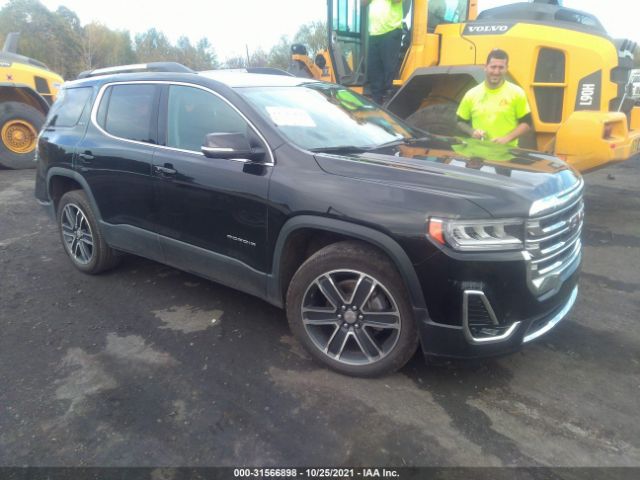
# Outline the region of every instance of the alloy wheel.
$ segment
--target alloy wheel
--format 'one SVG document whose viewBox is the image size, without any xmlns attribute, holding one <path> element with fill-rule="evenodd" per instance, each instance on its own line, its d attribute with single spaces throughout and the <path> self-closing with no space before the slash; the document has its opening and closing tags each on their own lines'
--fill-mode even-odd
<svg viewBox="0 0 640 480">
<path fill-rule="evenodd" d="M 301 309 L 303 325 L 307 334 L 317 348 L 333 360 L 349 365 L 368 365 L 378 362 L 387 356 L 397 344 L 401 329 L 401 318 L 397 303 L 384 285 L 370 275 L 354 270 L 337 270 L 322 274 L 311 283 L 304 295 Z"/>
<path fill-rule="evenodd" d="M 76 204 L 70 203 L 64 206 L 61 217 L 61 224 L 62 234 L 65 246 L 70 256 L 78 263 L 84 265 L 88 264 L 92 259 L 94 252 L 94 241 L 90 225 L 83 211 Z"/>
</svg>

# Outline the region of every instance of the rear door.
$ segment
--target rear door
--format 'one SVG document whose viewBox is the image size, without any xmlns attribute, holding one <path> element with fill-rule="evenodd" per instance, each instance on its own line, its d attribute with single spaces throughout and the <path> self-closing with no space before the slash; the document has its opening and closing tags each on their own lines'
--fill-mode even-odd
<svg viewBox="0 0 640 480">
<path fill-rule="evenodd" d="M 94 92 L 93 87 L 88 86 L 77 88 L 69 88 L 62 90 L 57 101 L 50 111 L 38 141 L 38 155 L 40 159 L 38 163 L 37 188 L 38 199 L 47 200 L 45 181 L 47 168 L 54 166 L 63 166 L 67 168 L 72 168 L 74 156 L 78 145 L 85 133 L 90 118 L 91 102 Z"/>
<path fill-rule="evenodd" d="M 77 167 L 89 184 L 99 209 L 103 221 L 111 225 L 129 226 L 150 231 L 155 231 L 154 201 L 151 172 L 152 160 L 157 141 L 157 123 L 160 86 L 152 83 L 119 83 L 104 86 L 101 90 L 93 114 L 93 121 L 77 150 Z"/>
</svg>

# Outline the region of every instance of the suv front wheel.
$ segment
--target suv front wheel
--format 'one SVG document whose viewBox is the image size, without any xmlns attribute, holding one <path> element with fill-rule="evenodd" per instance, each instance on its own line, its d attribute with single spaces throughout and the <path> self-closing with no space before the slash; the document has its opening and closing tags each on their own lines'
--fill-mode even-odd
<svg viewBox="0 0 640 480">
<path fill-rule="evenodd" d="M 107 245 L 99 229 L 98 223 L 84 192 L 80 190 L 75 190 L 65 193 L 61 198 L 58 206 L 57 217 L 59 231 L 64 248 L 75 267 L 85 273 L 96 274 L 114 267 L 118 262 L 119 258 L 114 250 Z"/>
<path fill-rule="evenodd" d="M 418 342 L 417 330 L 404 283 L 394 266 L 385 255 L 373 248 L 359 242 L 346 241 L 330 245 L 317 252 L 304 262 L 292 279 L 287 294 L 287 315 L 291 330 L 313 357 L 338 372 L 354 376 L 370 377 L 392 372 L 403 366 L 415 352 Z"/>
</svg>

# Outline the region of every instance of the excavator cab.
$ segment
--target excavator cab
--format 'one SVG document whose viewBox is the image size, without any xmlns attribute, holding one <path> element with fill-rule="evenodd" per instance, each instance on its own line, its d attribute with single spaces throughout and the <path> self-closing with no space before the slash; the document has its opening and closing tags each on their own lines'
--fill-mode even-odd
<svg viewBox="0 0 640 480">
<path fill-rule="evenodd" d="M 400 54 L 394 82 L 395 92 L 385 104 L 386 109 L 415 127 L 437 134 L 458 135 L 456 112 L 460 101 L 469 89 L 485 80 L 484 66 L 488 53 L 496 47 L 509 53 L 509 80 L 524 89 L 531 108 L 533 129 L 520 139 L 520 146 L 556 155 L 583 172 L 630 158 L 640 152 L 640 74 L 634 69 L 634 56 L 639 46 L 627 39 L 612 39 L 594 15 L 565 7 L 561 0 L 543 0 L 519 1 L 485 10 L 478 15 L 478 0 L 403 0 L 404 46 Z M 342 84 L 360 93 L 367 94 L 368 7 L 363 7 L 360 0 L 328 0 L 328 53 L 324 51 L 327 75 L 313 77 Z"/>
<path fill-rule="evenodd" d="M 365 71 L 367 19 L 363 13 L 367 10 L 361 6 L 361 0 L 328 0 L 328 11 L 329 51 L 337 83 L 352 87 L 364 85 L 366 77 Z"/>
<path fill-rule="evenodd" d="M 335 75 L 335 82 L 351 87 L 363 87 L 366 81 L 368 36 L 368 7 L 363 7 L 360 0 L 328 0 L 329 52 Z M 403 0 L 403 37 L 396 78 L 401 79 L 407 55 L 411 47 L 419 45 L 426 34 L 432 34 L 438 25 L 465 22 L 476 10 L 475 1 L 463 0 Z M 434 57 L 433 64 L 438 60 Z"/>
</svg>

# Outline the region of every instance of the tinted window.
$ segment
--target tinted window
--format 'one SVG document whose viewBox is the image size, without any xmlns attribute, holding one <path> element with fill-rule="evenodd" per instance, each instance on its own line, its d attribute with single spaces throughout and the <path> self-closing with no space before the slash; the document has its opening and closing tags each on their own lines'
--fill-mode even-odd
<svg viewBox="0 0 640 480">
<path fill-rule="evenodd" d="M 562 119 L 562 115 L 564 96 L 564 89 L 561 87 L 535 87 L 534 90 L 535 97 L 538 108 L 540 120 L 549 123 L 559 123 Z"/>
<path fill-rule="evenodd" d="M 49 117 L 48 126 L 53 127 L 71 127 L 76 125 L 79 121 L 84 111 L 88 111 L 92 92 L 92 87 L 86 87 L 84 88 L 65 89 L 60 92 L 57 100 L 51 110 Z"/>
<path fill-rule="evenodd" d="M 360 0 L 333 0 L 333 29 L 343 32 L 358 33 L 360 32 Z"/>
<path fill-rule="evenodd" d="M 539 53 L 535 76 L 535 83 L 563 83 L 565 76 L 565 55 L 563 51 L 545 48 L 542 48 Z"/>
<path fill-rule="evenodd" d="M 463 2 L 456 0 L 432 0 L 428 2 L 429 23 L 429 27 L 434 29 L 436 25 L 444 23 L 457 23 L 465 20 L 467 15 L 467 6 L 468 2 Z"/>
<path fill-rule="evenodd" d="M 102 97 L 101 102 L 98 108 L 97 115 L 97 120 L 98 124 L 104 128 L 106 121 L 106 115 L 108 108 L 107 109 L 109 102 L 112 88 L 108 88 Z"/>
<path fill-rule="evenodd" d="M 556 86 L 545 86 L 540 84 L 551 83 L 563 83 L 565 78 L 565 55 L 562 51 L 553 49 L 543 48 L 539 52 L 535 75 L 535 82 L 541 85 L 534 86 L 534 94 L 540 120 L 549 123 L 559 123 L 562 119 L 564 96 L 564 88 Z"/>
<path fill-rule="evenodd" d="M 109 133 L 115 136 L 132 140 L 151 143 L 155 143 L 156 117 L 154 113 L 158 95 L 158 87 L 154 85 L 116 85 L 109 88 L 103 97 L 98 113 L 98 123 Z"/>
<path fill-rule="evenodd" d="M 171 86 L 169 91 L 168 118 L 167 133 L 168 131 L 167 146 L 185 150 L 200 151 L 206 135 L 210 133 L 247 133 L 247 125 L 242 117 L 222 99 L 202 89 L 182 86 Z"/>
<path fill-rule="evenodd" d="M 42 77 L 36 76 L 34 78 L 35 81 L 36 91 L 44 95 L 48 95 L 51 94 L 48 81 Z"/>
</svg>

